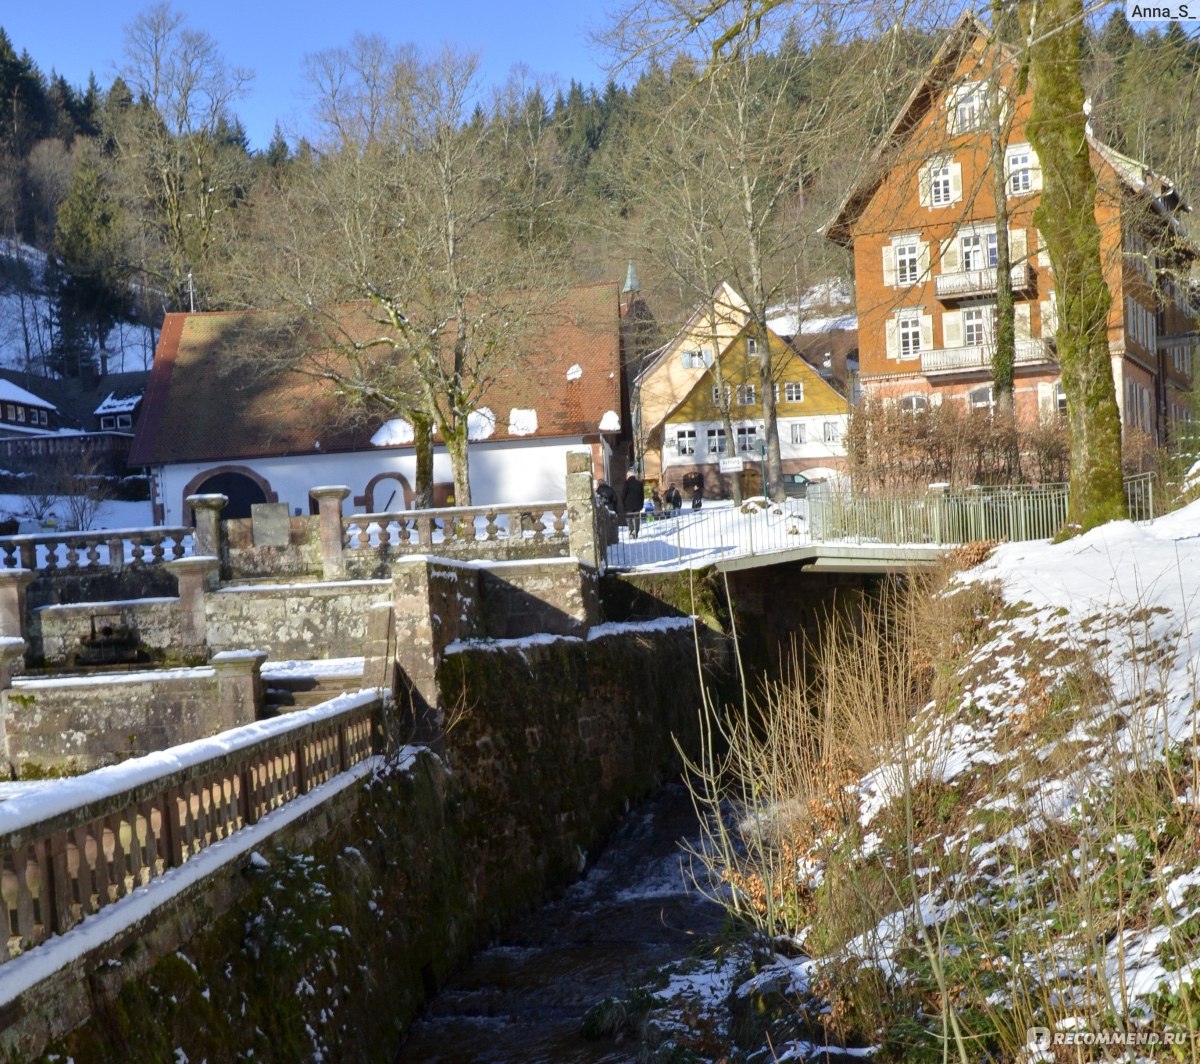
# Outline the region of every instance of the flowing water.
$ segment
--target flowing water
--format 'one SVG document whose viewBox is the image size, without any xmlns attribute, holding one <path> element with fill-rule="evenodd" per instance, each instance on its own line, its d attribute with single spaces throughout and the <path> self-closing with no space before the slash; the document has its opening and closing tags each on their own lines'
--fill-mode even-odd
<svg viewBox="0 0 1200 1064">
<path fill-rule="evenodd" d="M 637 1045 L 585 1040 L 579 1031 L 587 1009 L 606 996 L 623 996 L 657 966 L 686 957 L 718 933 L 723 911 L 694 892 L 678 841 L 696 834 L 695 814 L 684 789 L 674 785 L 665 788 L 627 817 L 596 864 L 563 897 L 522 919 L 493 946 L 481 952 L 439 992 L 397 1056 L 394 1064 L 611 1064 L 636 1060 Z"/>
</svg>

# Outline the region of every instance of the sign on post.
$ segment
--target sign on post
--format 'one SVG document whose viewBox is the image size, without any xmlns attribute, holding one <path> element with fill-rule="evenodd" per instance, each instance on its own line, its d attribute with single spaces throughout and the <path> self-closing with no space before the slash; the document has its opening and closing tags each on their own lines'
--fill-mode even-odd
<svg viewBox="0 0 1200 1064">
<path fill-rule="evenodd" d="M 740 457 L 728 457 L 719 459 L 719 470 L 721 474 L 730 473 L 741 473 L 744 469 L 744 459 Z"/>
</svg>

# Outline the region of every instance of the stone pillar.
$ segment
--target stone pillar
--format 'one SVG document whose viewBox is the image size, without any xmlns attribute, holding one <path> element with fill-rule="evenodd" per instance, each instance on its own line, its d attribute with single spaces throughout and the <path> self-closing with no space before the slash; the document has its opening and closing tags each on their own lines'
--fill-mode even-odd
<svg viewBox="0 0 1200 1064">
<path fill-rule="evenodd" d="M 388 696 L 394 695 L 395 651 L 393 632 L 393 603 L 376 603 L 369 608 L 367 616 L 367 629 L 364 647 L 363 687 L 380 689 Z"/>
<path fill-rule="evenodd" d="M 436 646 L 431 596 L 429 564 L 424 557 L 398 560 L 393 569 L 393 603 L 396 679 L 402 701 L 407 700 L 413 742 L 437 743 L 441 738 L 443 723 L 438 702 L 436 671 L 442 647 Z"/>
<path fill-rule="evenodd" d="M 261 664 L 267 657 L 266 651 L 259 650 L 222 651 L 213 657 L 211 664 L 216 671 L 217 700 L 216 717 L 210 730 L 214 733 L 253 722 L 261 716 L 263 705 L 263 685 L 261 675 Z"/>
<path fill-rule="evenodd" d="M 319 486 L 311 489 L 309 493 L 318 500 L 320 533 L 323 569 L 323 578 L 327 580 L 338 579 L 345 575 L 343 552 L 343 522 L 342 503 L 350 494 L 350 488 L 343 486 Z"/>
<path fill-rule="evenodd" d="M 188 496 L 185 501 L 194 511 L 195 540 L 193 553 L 198 556 L 208 556 L 223 559 L 226 555 L 222 541 L 222 529 L 220 519 L 220 513 L 227 503 L 229 498 L 221 494 L 203 494 Z"/>
<path fill-rule="evenodd" d="M 602 563 L 604 555 L 598 532 L 597 510 L 592 475 L 591 452 L 577 449 L 567 452 L 567 474 L 566 478 L 569 546 L 570 553 L 585 565 L 598 569 Z"/>
<path fill-rule="evenodd" d="M 13 674 L 22 662 L 26 644 L 23 638 L 4 636 L 0 638 L 0 691 L 11 688 Z"/>
<path fill-rule="evenodd" d="M 26 636 L 25 625 L 26 592 L 28 587 L 36 578 L 37 574 L 29 569 L 21 568 L 0 569 L 0 636 L 22 639 Z"/>
<path fill-rule="evenodd" d="M 185 650 L 195 652 L 207 646 L 206 591 L 216 587 L 220 564 L 219 559 L 211 556 L 194 556 L 165 562 L 165 566 L 177 578 L 180 604 L 182 645 Z"/>
</svg>

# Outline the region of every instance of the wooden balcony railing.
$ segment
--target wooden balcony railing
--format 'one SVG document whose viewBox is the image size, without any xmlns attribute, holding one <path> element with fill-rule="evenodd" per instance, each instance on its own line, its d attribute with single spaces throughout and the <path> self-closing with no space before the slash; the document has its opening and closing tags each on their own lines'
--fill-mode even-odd
<svg viewBox="0 0 1200 1064">
<path fill-rule="evenodd" d="M 983 269 L 963 270 L 937 275 L 935 279 L 935 294 L 940 299 L 953 299 L 997 293 L 998 284 L 996 267 Z M 1034 271 L 1029 263 L 1021 263 L 1010 268 L 1010 289 L 1015 293 L 1026 293 L 1035 287 Z"/>
<path fill-rule="evenodd" d="M 921 352 L 921 371 L 927 374 L 986 370 L 990 370 L 993 351 L 991 343 L 957 348 L 936 348 Z M 1047 338 L 1017 340 L 1015 346 L 1015 362 L 1018 366 L 1053 361 L 1052 349 Z"/>
<path fill-rule="evenodd" d="M 0 950 L 0 964 L 67 930 L 174 867 L 374 754 L 381 701 L 375 691 L 340 697 L 313 709 L 267 721 L 55 784 L 54 790 L 0 802 L 0 890 L 7 919 L 6 948 Z M 164 759 L 175 761 L 177 769 L 162 771 Z"/>
</svg>

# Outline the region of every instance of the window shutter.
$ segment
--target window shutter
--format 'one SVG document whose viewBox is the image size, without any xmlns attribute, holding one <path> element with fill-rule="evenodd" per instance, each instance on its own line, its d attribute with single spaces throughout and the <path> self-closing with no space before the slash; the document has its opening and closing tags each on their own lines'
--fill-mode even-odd
<svg viewBox="0 0 1200 1064">
<path fill-rule="evenodd" d="M 943 396 L 940 392 L 934 391 L 929 397 L 929 402 L 931 407 L 938 407 L 942 406 Z"/>
<path fill-rule="evenodd" d="M 920 317 L 920 337 L 921 349 L 923 352 L 932 350 L 933 346 L 933 321 L 931 315 L 923 312 Z"/>
<path fill-rule="evenodd" d="M 1039 229 L 1035 229 L 1035 236 L 1038 248 L 1038 266 L 1041 268 L 1051 268 L 1051 263 L 1050 256 L 1043 237 Z"/>
<path fill-rule="evenodd" d="M 1030 157 L 1030 168 L 1031 190 L 1035 192 L 1042 190 L 1042 173 L 1039 160 L 1036 153 L 1032 148 L 1029 149 Z"/>
<path fill-rule="evenodd" d="M 943 274 L 959 272 L 961 268 L 961 256 L 957 233 L 942 242 L 941 247 L 941 270 Z"/>
<path fill-rule="evenodd" d="M 1054 336 L 1056 332 L 1056 306 L 1053 298 L 1040 301 L 1041 333 L 1044 338 L 1049 338 Z"/>
<path fill-rule="evenodd" d="M 951 187 L 951 203 L 962 201 L 963 195 L 963 190 L 961 169 L 961 165 L 956 162 L 952 162 L 949 167 L 950 171 Z"/>
<path fill-rule="evenodd" d="M 923 283 L 928 278 L 930 271 L 930 263 L 929 246 L 928 242 L 920 242 L 918 245 L 918 268 L 920 281 Z"/>
<path fill-rule="evenodd" d="M 1039 414 L 1043 420 L 1051 418 L 1057 413 L 1057 402 L 1056 385 L 1052 382 L 1039 382 L 1037 386 Z"/>
<path fill-rule="evenodd" d="M 1014 332 L 1016 341 L 1027 340 L 1032 337 L 1031 324 L 1031 312 L 1029 303 L 1019 303 L 1014 306 Z"/>
<path fill-rule="evenodd" d="M 883 268 L 883 280 L 885 285 L 890 286 L 896 286 L 895 246 L 889 243 L 882 248 Z"/>
<path fill-rule="evenodd" d="M 926 207 L 932 207 L 930 171 L 928 164 L 920 169 L 918 175 L 919 197 L 920 205 Z"/>
<path fill-rule="evenodd" d="M 885 324 L 886 355 L 890 359 L 897 359 L 899 355 L 898 324 L 894 318 L 889 318 Z"/>
<path fill-rule="evenodd" d="M 1014 265 L 1024 264 L 1028 256 L 1027 241 L 1027 234 L 1024 228 L 1009 230 L 1010 261 Z"/>
<path fill-rule="evenodd" d="M 942 318 L 943 346 L 947 348 L 963 347 L 962 311 L 950 311 L 943 313 Z"/>
</svg>

